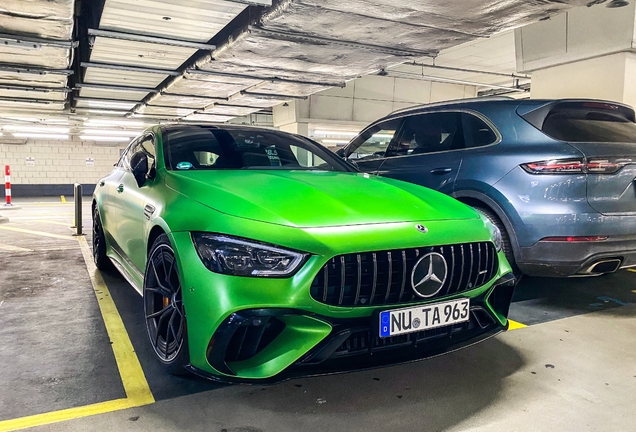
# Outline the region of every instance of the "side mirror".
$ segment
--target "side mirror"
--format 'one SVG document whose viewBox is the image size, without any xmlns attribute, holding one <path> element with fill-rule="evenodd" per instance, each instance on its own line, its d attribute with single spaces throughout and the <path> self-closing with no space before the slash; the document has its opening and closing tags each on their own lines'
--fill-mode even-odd
<svg viewBox="0 0 636 432">
<path fill-rule="evenodd" d="M 132 156 L 130 164 L 133 175 L 136 181 L 138 186 L 141 188 L 144 184 L 146 180 L 146 175 L 148 171 L 148 160 L 147 155 L 143 152 L 139 151 Z"/>
</svg>

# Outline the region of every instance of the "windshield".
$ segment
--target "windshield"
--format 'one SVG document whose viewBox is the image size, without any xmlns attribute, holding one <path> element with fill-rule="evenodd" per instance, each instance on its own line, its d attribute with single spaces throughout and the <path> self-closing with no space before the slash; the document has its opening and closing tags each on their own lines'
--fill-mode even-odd
<svg viewBox="0 0 636 432">
<path fill-rule="evenodd" d="M 167 170 L 232 170 L 241 169 L 351 171 L 347 164 L 325 149 L 307 139 L 274 131 L 254 129 L 220 129 L 216 127 L 192 125 L 167 129 L 163 135 L 164 154 Z"/>
</svg>

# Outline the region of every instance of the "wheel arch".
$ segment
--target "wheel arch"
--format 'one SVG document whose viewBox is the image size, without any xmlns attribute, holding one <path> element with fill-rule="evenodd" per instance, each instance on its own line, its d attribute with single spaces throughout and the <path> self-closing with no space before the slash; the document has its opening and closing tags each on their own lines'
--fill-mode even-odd
<svg viewBox="0 0 636 432">
<path fill-rule="evenodd" d="M 150 254 L 152 246 L 158 237 L 163 234 L 167 234 L 167 233 L 161 225 L 154 225 L 151 229 L 148 236 L 146 251 L 147 258 Z"/>
<path fill-rule="evenodd" d="M 499 204 L 493 199 L 482 193 L 474 191 L 456 191 L 451 195 L 456 199 L 465 204 L 475 207 L 482 207 L 491 210 L 501 220 L 507 231 L 511 244 L 514 256 L 518 263 L 521 259 L 518 240 L 512 223 L 509 216 Z"/>
</svg>

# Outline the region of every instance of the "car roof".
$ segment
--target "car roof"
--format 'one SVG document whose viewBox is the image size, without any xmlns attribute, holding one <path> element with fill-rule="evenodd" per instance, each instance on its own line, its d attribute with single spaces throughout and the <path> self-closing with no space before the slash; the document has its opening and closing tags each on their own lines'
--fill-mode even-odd
<svg viewBox="0 0 636 432">
<path fill-rule="evenodd" d="M 478 109 L 481 107 L 492 107 L 493 105 L 515 107 L 512 109 L 522 106 L 527 106 L 528 111 L 551 103 L 576 102 L 600 102 L 623 106 L 633 110 L 633 107 L 617 102 L 597 99 L 575 98 L 551 99 L 517 99 L 498 96 L 500 97 L 482 97 L 432 103 L 414 106 L 395 111 L 380 119 L 374 121 L 371 125 L 388 120 L 409 115 L 413 115 L 446 108 L 461 109 Z"/>
<path fill-rule="evenodd" d="M 276 129 L 256 126 L 236 124 L 218 123 L 169 123 L 158 125 L 165 131 L 183 128 L 184 127 L 201 127 L 217 129 L 228 130 L 248 130 L 268 132 L 272 132 L 287 133 Z"/>
</svg>

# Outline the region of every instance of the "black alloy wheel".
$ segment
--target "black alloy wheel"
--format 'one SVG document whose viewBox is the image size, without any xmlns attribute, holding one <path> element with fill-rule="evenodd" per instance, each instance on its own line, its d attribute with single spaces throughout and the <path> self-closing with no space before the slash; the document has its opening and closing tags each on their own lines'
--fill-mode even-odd
<svg viewBox="0 0 636 432">
<path fill-rule="evenodd" d="M 153 348 L 158 359 L 170 374 L 180 375 L 187 373 L 184 367 L 189 363 L 185 312 L 182 297 L 182 289 L 178 274 L 177 265 L 174 252 L 166 235 L 162 233 L 153 244 L 148 260 L 145 273 L 143 291 L 145 320 L 147 332 Z"/>
<path fill-rule="evenodd" d="M 110 271 L 114 266 L 106 254 L 106 243 L 105 236 L 98 209 L 96 204 L 93 208 L 92 240 L 92 247 L 95 266 L 101 271 Z"/>
</svg>

